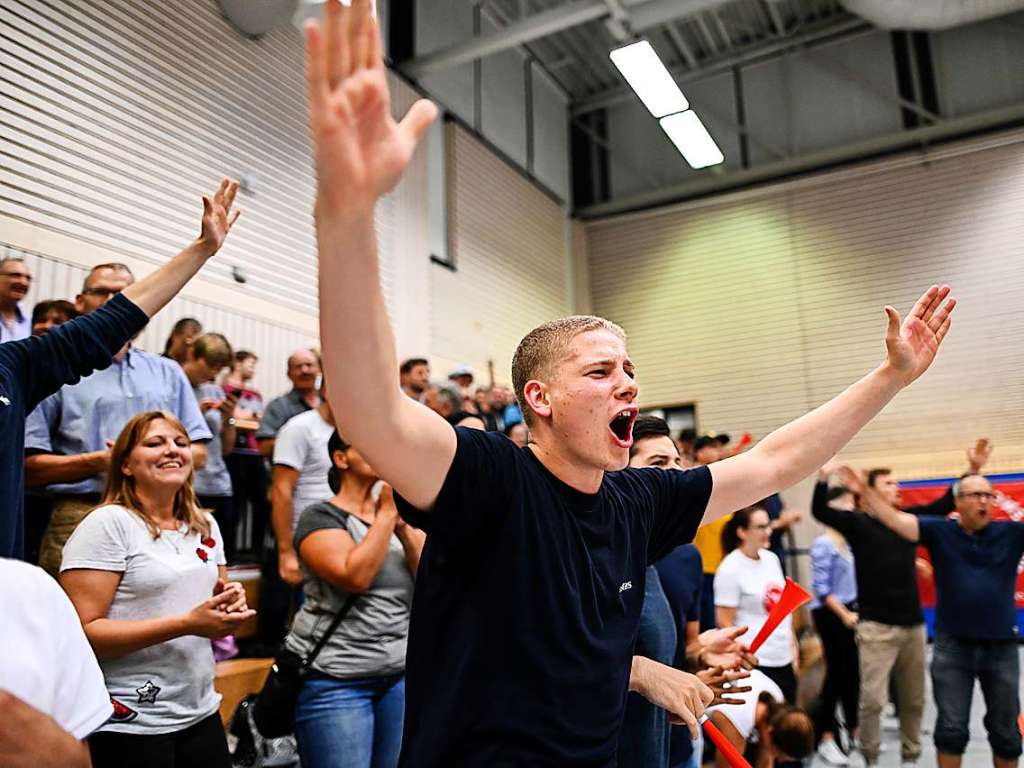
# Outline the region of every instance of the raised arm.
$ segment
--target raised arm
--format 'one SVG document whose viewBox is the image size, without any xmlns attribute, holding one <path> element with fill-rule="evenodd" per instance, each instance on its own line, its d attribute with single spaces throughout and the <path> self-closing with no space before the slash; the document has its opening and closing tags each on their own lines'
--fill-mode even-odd
<svg viewBox="0 0 1024 768">
<path fill-rule="evenodd" d="M 203 201 L 204 209 L 199 236 L 163 266 L 140 281 L 125 288 L 122 294 L 137 305 L 150 318 L 166 305 L 220 248 L 241 211 L 231 209 L 239 186 L 236 181 L 223 179 L 212 199 L 204 196 Z"/>
<path fill-rule="evenodd" d="M 887 357 L 883 364 L 827 403 L 771 433 L 749 451 L 711 465 L 713 489 L 703 523 L 707 523 L 793 485 L 816 470 L 851 440 L 899 391 L 913 382 L 930 366 L 949 328 L 955 299 L 948 299 L 949 286 L 933 286 L 920 298 L 902 325 L 898 313 L 891 305 L 885 308 L 888 319 L 886 338 Z"/>
<path fill-rule="evenodd" d="M 899 510 L 887 502 L 876 489 L 868 486 L 860 473 L 848 466 L 843 466 L 838 469 L 842 484 L 860 497 L 861 507 L 873 517 L 902 537 L 912 542 L 918 542 L 920 538 L 920 528 L 917 516 Z"/>
<path fill-rule="evenodd" d="M 391 117 L 389 92 L 377 26 L 371 14 L 369 0 L 355 0 L 349 9 L 332 0 L 326 4 L 323 30 L 314 21 L 306 24 L 307 72 L 310 121 L 317 178 L 315 213 L 318 249 L 320 306 L 332 310 L 320 312 L 323 365 L 330 387 L 329 397 L 339 430 L 399 493 L 419 509 L 431 508 L 455 455 L 455 432 L 440 416 L 400 393 L 394 340 L 381 290 L 374 219 L 376 201 L 397 184 L 417 144 L 438 113 L 432 102 L 420 100 L 398 124 Z"/>
</svg>

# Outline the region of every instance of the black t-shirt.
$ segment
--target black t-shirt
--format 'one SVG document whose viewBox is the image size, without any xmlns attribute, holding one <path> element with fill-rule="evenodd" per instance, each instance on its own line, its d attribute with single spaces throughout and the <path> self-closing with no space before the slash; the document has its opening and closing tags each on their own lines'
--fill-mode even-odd
<svg viewBox="0 0 1024 768">
<path fill-rule="evenodd" d="M 812 504 L 812 515 L 820 522 L 837 530 L 846 537 L 854 557 L 858 592 L 857 599 L 860 619 L 898 626 L 915 626 L 923 622 L 916 576 L 915 564 L 917 544 L 910 542 L 864 512 L 841 510 L 828 505 L 828 485 L 819 481 L 815 488 Z"/>
<path fill-rule="evenodd" d="M 457 428 L 457 452 L 432 512 L 424 513 L 397 499 L 402 517 L 429 533 L 417 575 L 408 646 L 406 710 L 401 766 L 405 768 L 464 766 L 612 766 L 628 688 L 630 665 L 644 593 L 646 567 L 682 543 L 692 541 L 711 493 L 711 475 L 706 466 L 681 473 L 653 468 L 606 473 L 598 494 L 583 494 L 560 481 L 544 467 L 529 448 L 519 448 L 502 434 Z"/>
</svg>

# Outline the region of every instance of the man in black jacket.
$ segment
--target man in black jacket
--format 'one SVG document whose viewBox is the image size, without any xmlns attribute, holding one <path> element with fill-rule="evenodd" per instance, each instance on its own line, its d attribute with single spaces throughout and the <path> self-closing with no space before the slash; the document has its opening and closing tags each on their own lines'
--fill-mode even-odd
<svg viewBox="0 0 1024 768">
<path fill-rule="evenodd" d="M 862 511 L 837 509 L 828 505 L 828 479 L 837 467 L 831 461 L 819 470 L 811 511 L 818 521 L 837 530 L 845 536 L 854 554 L 858 592 L 859 621 L 856 630 L 860 658 L 861 692 L 859 717 L 861 750 L 868 766 L 877 764 L 880 747 L 882 709 L 889 699 L 890 675 L 898 698 L 901 741 L 901 763 L 915 765 L 921 753 L 920 727 L 924 704 L 926 635 L 916 579 L 916 546 Z M 868 473 L 868 483 L 891 504 L 899 505 L 899 488 L 889 469 L 875 469 Z M 920 516 L 944 516 L 953 511 L 955 504 L 952 488 L 931 504 L 908 508 L 904 511 Z M 970 474 L 977 473 L 987 460 L 991 450 L 987 440 L 979 440 L 967 453 Z"/>
<path fill-rule="evenodd" d="M 0 345 L 0 500 L 0 557 L 22 558 L 24 527 L 24 444 L 26 415 L 41 401 L 66 384 L 74 384 L 82 377 L 110 365 L 113 355 L 145 326 L 151 316 L 164 307 L 219 249 L 239 213 L 230 211 L 238 186 L 236 182 L 224 179 L 213 198 L 203 198 L 204 208 L 200 235 L 167 263 L 144 279 L 127 287 L 98 310 L 51 329 L 48 333 Z"/>
</svg>

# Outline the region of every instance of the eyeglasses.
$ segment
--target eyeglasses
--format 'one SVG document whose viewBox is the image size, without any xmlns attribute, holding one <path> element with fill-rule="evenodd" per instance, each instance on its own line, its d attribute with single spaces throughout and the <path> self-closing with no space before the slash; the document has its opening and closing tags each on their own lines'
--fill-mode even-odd
<svg viewBox="0 0 1024 768">
<path fill-rule="evenodd" d="M 993 500 L 996 498 L 996 494 L 992 492 L 966 492 L 960 494 L 961 497 L 966 498 L 970 498 L 978 500 Z"/>
<path fill-rule="evenodd" d="M 123 289 L 114 289 L 98 287 L 96 288 L 89 288 L 83 289 L 82 294 L 87 295 L 93 295 L 102 298 L 108 298 L 113 295 L 119 294 Z"/>
<path fill-rule="evenodd" d="M 10 278 L 21 278 L 26 282 L 31 283 L 33 279 L 32 275 L 26 273 L 10 272 L 0 272 L 0 276 Z"/>
</svg>

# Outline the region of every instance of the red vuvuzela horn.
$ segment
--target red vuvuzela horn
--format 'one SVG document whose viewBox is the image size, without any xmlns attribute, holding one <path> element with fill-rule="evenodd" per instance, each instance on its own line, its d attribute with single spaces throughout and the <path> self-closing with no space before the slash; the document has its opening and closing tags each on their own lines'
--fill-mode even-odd
<svg viewBox="0 0 1024 768">
<path fill-rule="evenodd" d="M 751 768 L 750 764 L 728 739 L 710 720 L 706 714 L 699 720 L 707 737 L 712 741 L 725 758 L 731 768 Z"/>
<path fill-rule="evenodd" d="M 785 587 L 779 601 L 772 609 L 763 626 L 750 644 L 749 649 L 751 653 L 755 653 L 786 616 L 790 615 L 798 608 L 812 599 L 811 594 L 787 576 L 785 583 Z"/>
</svg>

